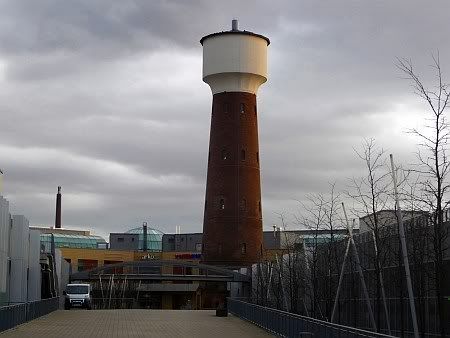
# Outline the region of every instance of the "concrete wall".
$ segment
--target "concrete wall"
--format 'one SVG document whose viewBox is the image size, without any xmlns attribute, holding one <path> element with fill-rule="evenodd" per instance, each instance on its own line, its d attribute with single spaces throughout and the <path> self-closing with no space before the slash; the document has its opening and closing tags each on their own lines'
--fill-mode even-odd
<svg viewBox="0 0 450 338">
<path fill-rule="evenodd" d="M 162 248 L 163 252 L 201 252 L 201 248 L 203 233 L 189 233 L 187 234 L 164 234 L 162 238 Z"/>
<path fill-rule="evenodd" d="M 10 293 L 9 298 L 10 302 L 27 302 L 28 272 L 29 245 L 29 222 L 23 215 L 14 215 L 12 218 L 12 223 L 10 239 L 11 272 L 10 275 Z"/>
<path fill-rule="evenodd" d="M 30 230 L 29 239 L 29 256 L 28 263 L 29 267 L 28 280 L 28 301 L 35 301 L 41 299 L 41 278 L 40 255 L 40 232 L 37 230 Z"/>
<path fill-rule="evenodd" d="M 9 248 L 10 225 L 9 202 L 0 195 L 0 304 L 7 302 L 8 270 Z"/>
<path fill-rule="evenodd" d="M 139 248 L 139 234 L 121 233 L 110 233 L 110 244 L 109 248 L 112 250 L 136 250 L 136 252 Z"/>
</svg>

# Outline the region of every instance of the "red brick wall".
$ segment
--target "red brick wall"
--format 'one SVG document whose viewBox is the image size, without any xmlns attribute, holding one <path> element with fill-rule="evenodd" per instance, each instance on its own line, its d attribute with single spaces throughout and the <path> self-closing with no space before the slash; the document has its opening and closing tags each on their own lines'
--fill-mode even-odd
<svg viewBox="0 0 450 338">
<path fill-rule="evenodd" d="M 262 226 L 260 174 L 256 98 L 254 94 L 239 92 L 226 92 L 215 94 L 213 100 L 206 194 L 203 233 L 203 262 L 218 265 L 245 266 L 255 262 L 259 259 L 262 245 Z M 242 245 L 245 244 L 246 252 L 242 253 Z M 241 156 L 245 150 L 245 159 Z M 245 111 L 241 112 L 242 103 Z"/>
</svg>

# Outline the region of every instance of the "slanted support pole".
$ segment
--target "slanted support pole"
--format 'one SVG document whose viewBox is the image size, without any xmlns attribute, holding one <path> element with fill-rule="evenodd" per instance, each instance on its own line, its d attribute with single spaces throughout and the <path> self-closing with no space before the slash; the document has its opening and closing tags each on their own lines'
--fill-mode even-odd
<svg viewBox="0 0 450 338">
<path fill-rule="evenodd" d="M 347 227 L 349 230 L 349 240 L 353 248 L 355 261 L 356 265 L 360 278 L 363 291 L 366 301 L 367 308 L 369 313 L 370 320 L 374 331 L 377 331 L 377 328 L 369 296 L 362 269 L 360 262 L 359 256 L 356 245 L 354 241 L 353 235 L 352 230 L 353 232 L 353 226 L 350 226 L 349 223 L 344 203 L 342 203 L 343 211 L 345 216 Z"/>
<path fill-rule="evenodd" d="M 419 338 L 418 325 L 413 292 L 412 285 L 407 248 L 404 228 L 401 209 L 399 201 L 397 185 L 397 178 L 394 166 L 393 156 L 394 155 L 390 154 L 390 158 L 392 174 L 394 186 L 395 197 L 399 229 L 399 233 L 402 249 L 403 257 L 403 261 L 405 270 L 409 301 L 412 319 L 414 331 L 414 337 Z"/>
</svg>

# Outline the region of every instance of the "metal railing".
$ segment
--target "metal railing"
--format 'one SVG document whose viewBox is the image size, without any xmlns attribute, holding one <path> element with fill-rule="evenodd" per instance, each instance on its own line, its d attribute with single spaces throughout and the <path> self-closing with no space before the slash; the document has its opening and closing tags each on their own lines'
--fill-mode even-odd
<svg viewBox="0 0 450 338">
<path fill-rule="evenodd" d="M 0 332 L 10 329 L 16 326 L 47 314 L 51 312 L 56 311 L 59 307 L 59 296 L 54 298 L 46 299 L 43 300 L 17 304 L 0 307 Z"/>
<path fill-rule="evenodd" d="M 391 336 L 341 325 L 319 320 L 312 318 L 286 312 L 275 309 L 265 307 L 240 300 L 228 298 L 227 303 L 229 312 L 236 316 L 248 321 L 278 336 L 292 338 L 309 337 L 332 338 L 380 337 L 394 337 Z"/>
</svg>

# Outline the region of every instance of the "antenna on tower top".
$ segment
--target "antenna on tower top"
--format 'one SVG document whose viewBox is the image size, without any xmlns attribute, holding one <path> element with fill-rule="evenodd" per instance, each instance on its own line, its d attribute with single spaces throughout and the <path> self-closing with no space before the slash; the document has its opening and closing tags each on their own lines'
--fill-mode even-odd
<svg viewBox="0 0 450 338">
<path fill-rule="evenodd" d="M 236 31 L 240 30 L 238 28 L 238 19 L 234 18 L 236 19 L 232 19 L 232 31 Z"/>
</svg>

